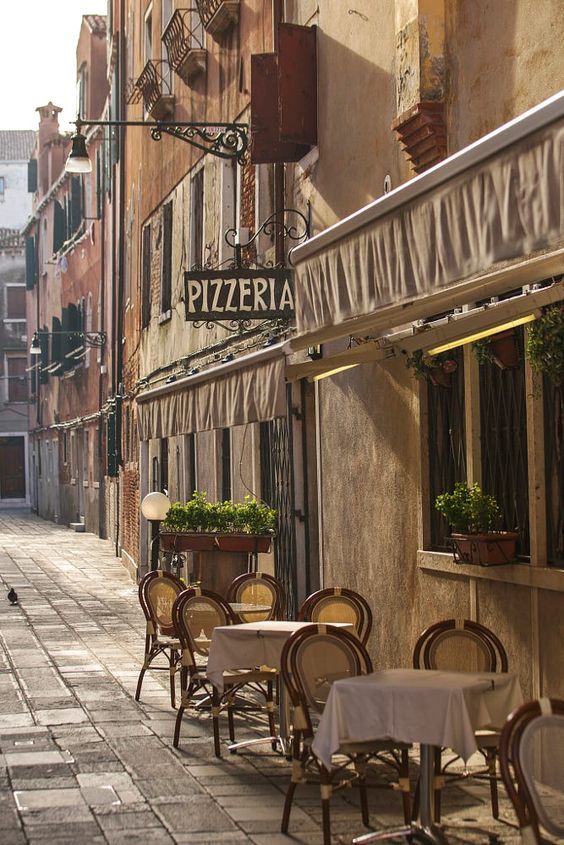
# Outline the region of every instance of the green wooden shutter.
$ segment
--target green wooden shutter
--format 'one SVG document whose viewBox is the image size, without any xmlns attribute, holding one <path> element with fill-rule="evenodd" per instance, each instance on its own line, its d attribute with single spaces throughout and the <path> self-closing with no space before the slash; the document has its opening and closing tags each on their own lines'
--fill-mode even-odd
<svg viewBox="0 0 564 845">
<path fill-rule="evenodd" d="M 26 289 L 32 289 L 37 281 L 37 266 L 36 262 L 35 237 L 27 237 L 25 244 L 26 272 Z"/>
<path fill-rule="evenodd" d="M 59 202 L 55 200 L 54 203 L 53 239 L 53 252 L 55 253 L 59 251 L 65 242 L 66 238 L 66 227 L 65 210 Z"/>
<path fill-rule="evenodd" d="M 71 230 L 73 234 L 78 230 L 82 222 L 82 184 L 81 177 L 71 177 Z"/>
<path fill-rule="evenodd" d="M 28 162 L 27 178 L 28 182 L 27 189 L 28 193 L 35 193 L 37 190 L 37 159 L 30 159 Z"/>
<path fill-rule="evenodd" d="M 107 448 L 107 467 L 106 474 L 110 477 L 116 477 L 118 474 L 117 434 L 117 428 L 116 411 L 111 411 L 107 417 L 107 434 L 106 438 Z"/>
<path fill-rule="evenodd" d="M 62 330 L 61 320 L 56 317 L 52 317 L 51 353 L 50 359 L 52 365 L 56 363 L 60 364 L 59 369 L 52 371 L 52 375 L 62 375 L 63 369 L 62 351 L 63 337 L 60 333 Z"/>
<path fill-rule="evenodd" d="M 45 368 L 49 366 L 49 341 L 48 330 L 46 326 L 44 326 L 37 331 L 41 353 L 39 357 L 40 359 L 39 382 L 42 384 L 47 383 L 49 375 Z"/>
</svg>

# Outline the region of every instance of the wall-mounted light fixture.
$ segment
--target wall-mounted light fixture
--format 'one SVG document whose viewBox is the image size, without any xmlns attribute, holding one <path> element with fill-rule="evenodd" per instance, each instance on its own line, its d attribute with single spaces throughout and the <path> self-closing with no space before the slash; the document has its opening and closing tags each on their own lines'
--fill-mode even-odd
<svg viewBox="0 0 564 845">
<path fill-rule="evenodd" d="M 533 321 L 537 318 L 535 314 L 530 314 L 525 316 L 517 318 L 511 321 L 473 333 L 473 334 L 439 345 L 427 350 L 428 355 L 436 355 L 454 348 L 481 340 L 505 331 Z"/>
<path fill-rule="evenodd" d="M 150 129 L 153 140 L 160 141 L 164 133 L 179 139 L 202 151 L 223 159 L 234 159 L 241 165 L 246 159 L 248 144 L 247 124 L 235 122 L 231 123 L 187 122 L 116 120 L 93 120 L 79 118 L 75 121 L 76 131 L 72 137 L 72 148 L 64 169 L 70 173 L 91 173 L 92 163 L 88 155 L 85 135 L 81 132 L 83 126 L 144 126 Z"/>
<path fill-rule="evenodd" d="M 102 331 L 96 332 L 91 332 L 71 330 L 67 331 L 58 331 L 50 332 L 48 331 L 34 332 L 30 348 L 30 355 L 41 355 L 42 352 L 40 340 L 40 336 L 48 338 L 55 335 L 60 336 L 74 337 L 79 339 L 84 347 L 88 347 L 103 348 L 106 343 L 106 333 Z"/>
</svg>

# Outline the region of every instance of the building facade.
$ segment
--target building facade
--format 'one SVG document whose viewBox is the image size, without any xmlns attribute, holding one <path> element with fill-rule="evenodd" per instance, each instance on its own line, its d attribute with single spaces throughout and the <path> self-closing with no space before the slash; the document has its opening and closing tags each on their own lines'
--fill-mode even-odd
<svg viewBox="0 0 564 845">
<path fill-rule="evenodd" d="M 0 374 L 2 389 L 0 412 L 0 507 L 30 504 L 30 469 L 27 426 L 29 390 L 27 348 L 24 241 L 19 231 L 29 215 L 30 203 L 27 187 L 28 162 L 35 140 L 33 131 L 0 130 Z"/>
<path fill-rule="evenodd" d="M 136 577 L 148 566 L 150 539 L 139 506 L 146 492 L 165 488 L 173 500 L 186 500 L 196 488 L 216 499 L 256 494 L 280 510 L 275 553 L 260 563 L 284 580 L 291 613 L 317 585 L 352 587 L 365 595 L 375 611 L 372 648 L 381 666 L 407 665 L 419 631 L 440 618 L 472 618 L 492 627 L 506 645 L 527 696 L 563 695 L 559 658 L 563 598 L 564 524 L 561 387 L 533 371 L 526 349 L 531 320 L 562 301 L 564 220 L 561 184 L 564 77 L 558 58 L 563 25 L 558 1 L 503 3 L 503 14 L 486 0 L 468 6 L 456 0 L 361 0 L 355 4 L 245 0 L 197 0 L 191 10 L 172 0 L 116 0 L 107 7 L 109 95 L 105 114 L 132 124 L 108 133 L 110 160 L 101 231 L 93 224 L 100 262 L 107 344 L 95 372 L 102 374 L 103 394 L 87 411 L 100 416 L 99 460 L 104 469 L 105 530 Z M 518 562 L 494 568 L 454 563 L 433 501 L 458 481 L 478 482 L 500 501 L 506 527 L 519 529 Z M 471 339 L 512 329 L 513 363 L 502 370 L 491 356 L 476 356 Z M 273 291 L 292 269 L 295 316 L 289 318 Z M 156 141 L 140 122 L 160 121 Z M 82 517 L 72 493 L 66 513 Z M 250 143 L 246 154 L 234 155 L 243 136 Z M 71 294 L 75 306 L 92 281 Z M 76 278 L 87 278 L 88 267 L 76 264 Z M 265 290 L 272 291 L 272 310 L 266 307 Z"/>
<path fill-rule="evenodd" d="M 25 228 L 26 241 L 29 333 L 34 342 L 30 361 L 32 396 L 29 425 L 32 442 L 33 507 L 43 517 L 107 536 L 105 448 L 110 355 L 107 325 L 112 308 L 105 301 L 105 251 L 107 216 L 107 198 L 110 188 L 110 150 L 96 126 L 89 136 L 89 150 L 96 164 L 88 178 L 67 174 L 63 168 L 70 149 L 69 137 L 59 132 L 59 108 L 50 103 L 37 109 L 39 118 L 36 146 L 31 164 L 33 205 L 32 215 Z M 105 18 L 90 15 L 84 16 L 77 48 L 77 77 L 80 108 L 90 110 L 90 117 L 100 117 L 107 101 L 107 52 Z"/>
</svg>

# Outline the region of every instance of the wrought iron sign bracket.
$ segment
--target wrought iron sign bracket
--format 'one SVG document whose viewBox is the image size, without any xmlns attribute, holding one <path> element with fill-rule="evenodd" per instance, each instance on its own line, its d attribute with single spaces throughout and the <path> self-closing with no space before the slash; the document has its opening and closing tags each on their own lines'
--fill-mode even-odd
<svg viewBox="0 0 564 845">
<path fill-rule="evenodd" d="M 300 243 L 310 238 L 310 226 L 308 218 L 301 212 L 295 209 L 285 208 L 280 211 L 276 211 L 260 224 L 255 233 L 244 243 L 238 242 L 238 230 L 232 227 L 225 232 L 224 239 L 228 246 L 235 250 L 235 263 L 237 267 L 245 267 L 242 257 L 242 250 L 251 246 L 261 234 L 272 237 L 276 234 L 280 234 L 284 238 Z M 298 220 L 297 225 L 287 225 L 286 220 L 286 215 L 294 215 Z"/>
<path fill-rule="evenodd" d="M 93 120 L 78 118 L 75 122 L 77 132 L 73 138 L 82 137 L 81 128 L 85 126 L 107 126 L 111 127 L 144 126 L 150 129 L 152 140 L 160 141 L 164 133 L 179 139 L 204 152 L 223 159 L 234 159 L 241 165 L 247 161 L 248 139 L 248 124 L 239 122 L 223 123 L 168 121 L 103 120 Z"/>
</svg>

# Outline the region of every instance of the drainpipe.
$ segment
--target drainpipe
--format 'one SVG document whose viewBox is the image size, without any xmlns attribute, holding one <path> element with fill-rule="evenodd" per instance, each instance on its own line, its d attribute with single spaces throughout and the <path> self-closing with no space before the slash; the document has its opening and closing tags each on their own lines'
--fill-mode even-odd
<svg viewBox="0 0 564 845">
<path fill-rule="evenodd" d="M 284 163 L 274 164 L 274 207 L 277 212 L 285 208 L 285 167 Z M 278 24 L 282 22 L 284 18 L 283 5 L 283 0 L 272 0 L 273 47 L 275 52 L 278 52 L 279 44 L 279 37 Z M 275 261 L 277 265 L 283 266 L 285 262 L 285 254 L 284 233 L 281 227 L 275 226 Z"/>
<path fill-rule="evenodd" d="M 105 199 L 103 193 L 100 200 L 101 217 L 100 222 L 100 266 L 99 313 L 99 326 L 101 330 L 105 331 L 105 296 L 106 274 L 105 269 L 106 253 L 105 249 L 106 227 L 106 218 Z M 98 535 L 105 538 L 105 475 L 99 471 L 98 506 Z M 100 368 L 98 376 L 98 408 L 101 412 L 104 398 L 104 376 L 102 372 L 102 363 L 107 360 L 108 351 L 107 346 L 100 349 Z M 100 415 L 97 435 L 98 445 L 98 459 L 102 461 L 104 438 L 104 417 Z"/>
</svg>

